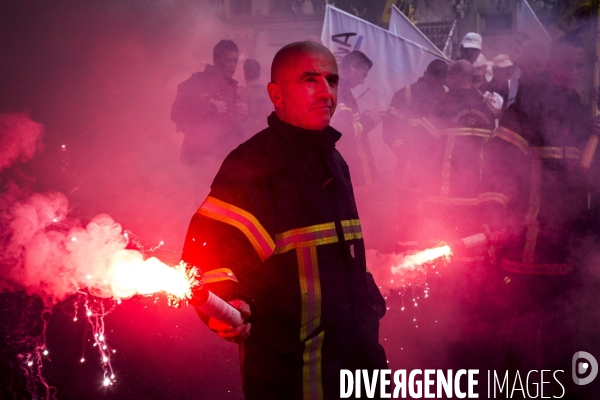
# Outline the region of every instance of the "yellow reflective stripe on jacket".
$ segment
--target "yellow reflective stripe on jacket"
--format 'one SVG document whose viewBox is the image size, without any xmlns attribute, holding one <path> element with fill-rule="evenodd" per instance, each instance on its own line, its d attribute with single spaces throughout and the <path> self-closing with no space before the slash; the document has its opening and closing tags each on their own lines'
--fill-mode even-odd
<svg viewBox="0 0 600 400">
<path fill-rule="evenodd" d="M 443 158 L 442 169 L 442 182 L 440 194 L 443 197 L 448 197 L 449 193 L 450 179 L 451 164 L 451 160 L 453 152 L 456 139 L 456 136 L 452 135 L 447 137 L 446 147 Z"/>
<path fill-rule="evenodd" d="M 427 201 L 431 203 L 444 205 L 465 206 L 472 206 L 483 203 L 489 201 L 495 201 L 506 207 L 509 201 L 508 197 L 502 193 L 489 192 L 485 192 L 480 194 L 477 198 L 458 198 L 435 196 L 428 196 Z"/>
<path fill-rule="evenodd" d="M 273 254 L 275 248 L 275 244 L 268 233 L 260 223 L 253 215 L 238 207 L 220 200 L 209 195 L 196 213 L 231 225 L 241 230 L 248 239 L 260 257 L 263 261 Z"/>
<path fill-rule="evenodd" d="M 507 271 L 520 274 L 539 275 L 565 275 L 573 271 L 574 267 L 570 264 L 543 264 L 525 263 L 521 263 L 506 259 L 503 259 L 501 264 L 503 269 Z"/>
<path fill-rule="evenodd" d="M 321 350 L 324 332 L 320 332 L 318 335 L 307 340 L 320 325 L 321 321 L 321 305 L 322 299 L 320 281 L 318 260 L 316 246 L 298 248 L 296 251 L 300 286 L 301 300 L 301 316 L 300 341 L 305 343 L 305 347 L 303 353 L 303 398 L 307 400 L 319 400 L 323 398 L 322 387 L 321 360 Z"/>
<path fill-rule="evenodd" d="M 319 224 L 306 227 L 293 229 L 276 235 L 275 238 L 276 247 L 274 253 L 281 254 L 293 249 L 330 244 L 338 242 L 338 237 L 334 221 L 329 223 Z M 342 228 L 345 240 L 362 239 L 362 233 L 360 220 L 355 219 L 351 220 L 345 220 L 341 221 Z"/>
<path fill-rule="evenodd" d="M 580 159 L 581 154 L 578 148 L 574 147 L 549 147 L 530 147 L 530 152 L 532 157 L 536 158 L 559 159 Z"/>
<path fill-rule="evenodd" d="M 229 280 L 240 283 L 231 270 L 227 268 L 219 268 L 217 269 L 211 270 L 203 273 L 202 279 L 205 284 L 209 283 L 213 283 L 222 281 Z"/>
<path fill-rule="evenodd" d="M 478 203 L 481 203 L 489 201 L 495 201 L 499 203 L 503 206 L 506 207 L 508 204 L 509 198 L 505 194 L 497 192 L 483 192 L 485 193 L 481 193 L 478 197 Z"/>
<path fill-rule="evenodd" d="M 529 145 L 526 139 L 517 133 L 501 125 L 495 133 L 495 136 L 508 142 L 512 144 L 518 148 L 524 155 L 529 155 Z"/>
<path fill-rule="evenodd" d="M 440 194 L 443 197 L 448 197 L 449 193 L 450 181 L 451 161 L 457 137 L 461 136 L 462 137 L 473 136 L 478 137 L 489 138 L 492 131 L 484 129 L 463 127 L 464 128 L 452 128 L 443 130 L 442 133 L 447 136 L 446 148 L 444 153 L 442 167 L 442 182 Z"/>
<path fill-rule="evenodd" d="M 442 131 L 443 134 L 449 136 L 474 136 L 487 138 L 491 136 L 492 132 L 491 130 L 478 128 L 460 127 L 462 128 L 449 128 Z"/>
<path fill-rule="evenodd" d="M 541 203 L 542 165 L 542 159 L 580 159 L 580 154 L 579 149 L 572 147 L 530 147 L 529 150 L 531 157 L 530 188 L 528 212 L 525 218 L 525 225 L 527 228 L 523 253 L 523 263 L 530 264 L 534 262 L 535 258 L 535 252 L 539 230 L 539 222 L 538 217 Z"/>
<path fill-rule="evenodd" d="M 593 160 L 599 141 L 599 137 L 596 135 L 591 135 L 586 144 L 581 158 L 580 165 L 583 169 L 589 169 Z"/>
<path fill-rule="evenodd" d="M 337 242 L 338 240 L 335 224 L 331 221 L 330 223 L 320 224 L 302 228 L 295 229 L 276 235 L 275 241 L 276 245 L 275 254 L 279 254 L 284 253 L 292 249 L 296 249 L 306 247 L 323 245 Z"/>
<path fill-rule="evenodd" d="M 353 112 L 351 108 L 347 107 L 344 103 L 340 103 L 337 107 L 339 111 L 346 111 L 351 113 L 352 117 L 353 132 L 355 144 L 358 155 L 360 159 L 363 175 L 364 175 L 366 184 L 371 184 L 372 182 L 371 174 L 368 162 L 368 157 L 364 150 L 362 142 L 362 136 L 364 129 L 360 121 L 360 114 L 357 112 Z"/>
<path fill-rule="evenodd" d="M 440 130 L 431 123 L 427 118 L 424 117 L 420 119 L 411 119 L 410 122 L 412 126 L 419 126 L 423 128 L 428 131 L 431 135 L 437 138 L 441 137 L 442 134 Z"/>
<path fill-rule="evenodd" d="M 344 233 L 344 239 L 347 241 L 355 239 L 363 239 L 361 224 L 359 219 L 355 219 L 353 220 L 347 220 L 341 221 L 342 229 Z"/>
</svg>

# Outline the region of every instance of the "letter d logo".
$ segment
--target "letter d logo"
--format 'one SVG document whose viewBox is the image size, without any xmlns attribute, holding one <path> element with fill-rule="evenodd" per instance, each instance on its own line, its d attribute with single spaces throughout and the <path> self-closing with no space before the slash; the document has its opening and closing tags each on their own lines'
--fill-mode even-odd
<svg viewBox="0 0 600 400">
<path fill-rule="evenodd" d="M 580 352 L 575 353 L 572 359 L 572 377 L 575 384 L 580 385 L 586 385 L 590 383 L 594 380 L 598 373 L 598 364 L 596 359 L 589 353 L 582 351 L 578 351 Z M 590 372 L 588 376 L 584 378 L 579 378 L 578 375 L 582 375 L 586 373 L 591 366 Z M 583 362 L 577 363 L 580 359 L 584 359 L 588 362 Z"/>
</svg>

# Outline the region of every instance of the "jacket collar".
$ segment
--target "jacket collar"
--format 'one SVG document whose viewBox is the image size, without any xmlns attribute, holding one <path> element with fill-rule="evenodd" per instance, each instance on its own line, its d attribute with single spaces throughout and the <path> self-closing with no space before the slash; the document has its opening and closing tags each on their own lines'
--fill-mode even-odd
<svg viewBox="0 0 600 400">
<path fill-rule="evenodd" d="M 274 111 L 268 118 L 268 124 L 275 132 L 285 140 L 294 146 L 308 149 L 312 148 L 320 152 L 327 153 L 332 152 L 335 147 L 335 143 L 341 138 L 342 134 L 330 126 L 321 131 L 308 130 L 295 126 L 291 125 L 280 120 Z"/>
</svg>

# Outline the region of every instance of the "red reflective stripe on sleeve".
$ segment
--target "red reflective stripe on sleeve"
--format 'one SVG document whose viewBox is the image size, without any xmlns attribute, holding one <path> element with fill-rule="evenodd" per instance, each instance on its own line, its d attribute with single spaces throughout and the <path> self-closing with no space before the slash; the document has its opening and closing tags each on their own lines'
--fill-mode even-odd
<svg viewBox="0 0 600 400">
<path fill-rule="evenodd" d="M 273 254 L 275 248 L 275 244 L 268 233 L 256 218 L 251 214 L 238 207 L 233 205 L 209 196 L 198 210 L 198 214 L 229 224 L 241 230 L 251 243 L 259 256 L 263 261 Z"/>
<path fill-rule="evenodd" d="M 221 268 L 212 270 L 203 273 L 203 278 L 202 276 L 203 283 L 213 283 L 228 280 L 234 281 L 239 283 L 238 279 L 235 276 L 231 270 L 227 268 Z"/>
</svg>

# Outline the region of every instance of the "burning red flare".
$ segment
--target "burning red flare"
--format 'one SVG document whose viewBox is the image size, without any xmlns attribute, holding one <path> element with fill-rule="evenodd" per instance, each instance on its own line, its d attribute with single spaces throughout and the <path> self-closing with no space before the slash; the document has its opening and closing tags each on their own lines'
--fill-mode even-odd
<svg viewBox="0 0 600 400">
<path fill-rule="evenodd" d="M 402 270 L 407 269 L 413 269 L 413 268 L 427 263 L 433 261 L 438 258 L 443 257 L 449 257 L 452 253 L 450 246 L 446 245 L 445 246 L 437 247 L 423 250 L 418 252 L 414 254 L 408 255 L 403 259 L 402 263 L 396 266 L 392 267 L 392 273 L 398 273 Z"/>
</svg>

